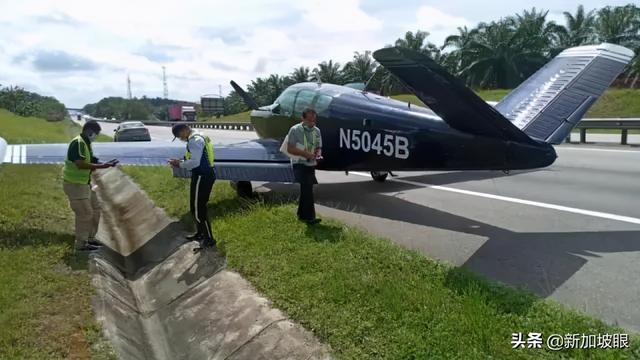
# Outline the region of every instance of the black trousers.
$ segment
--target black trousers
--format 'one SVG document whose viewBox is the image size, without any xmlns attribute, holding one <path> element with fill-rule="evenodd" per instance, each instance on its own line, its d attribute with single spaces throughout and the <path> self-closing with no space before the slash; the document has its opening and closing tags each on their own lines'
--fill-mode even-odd
<svg viewBox="0 0 640 360">
<path fill-rule="evenodd" d="M 207 204 L 216 178 L 214 174 L 192 174 L 190 189 L 190 209 L 195 221 L 197 229 L 197 233 L 203 236 L 207 239 L 213 239 L 210 221 L 209 222 L 207 211 Z"/>
<path fill-rule="evenodd" d="M 295 179 L 300 185 L 300 194 L 297 215 L 300 220 L 306 220 L 304 221 L 312 220 L 316 218 L 314 203 L 313 185 L 318 183 L 315 174 L 315 167 L 298 164 L 294 164 L 293 168 Z"/>
</svg>

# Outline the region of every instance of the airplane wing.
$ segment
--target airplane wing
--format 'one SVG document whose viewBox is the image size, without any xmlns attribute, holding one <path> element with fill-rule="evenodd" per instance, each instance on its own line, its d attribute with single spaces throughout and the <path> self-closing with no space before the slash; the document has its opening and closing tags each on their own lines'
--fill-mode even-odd
<svg viewBox="0 0 640 360">
<path fill-rule="evenodd" d="M 515 126 L 507 119 L 439 65 L 426 56 L 410 49 L 395 47 L 379 49 L 372 56 L 389 71 L 393 74 L 424 103 L 452 127 L 460 131 L 476 135 L 532 144 L 537 143 Z"/>
<path fill-rule="evenodd" d="M 246 181 L 295 182 L 289 158 L 279 151 L 280 143 L 275 140 L 253 140 L 229 145 L 214 144 L 215 162 L 214 166 L 217 178 L 223 180 Z M 113 143 L 96 143 L 92 144 L 94 155 L 102 161 L 107 161 L 116 157 L 122 165 L 153 165 L 167 166 L 167 160 L 171 158 L 182 158 L 185 150 L 185 145 L 180 143 L 164 142 L 115 142 Z M 21 164 L 61 164 L 65 161 L 68 144 L 29 144 L 7 145 L 4 140 L 0 137 L 0 157 L 4 163 Z"/>
</svg>

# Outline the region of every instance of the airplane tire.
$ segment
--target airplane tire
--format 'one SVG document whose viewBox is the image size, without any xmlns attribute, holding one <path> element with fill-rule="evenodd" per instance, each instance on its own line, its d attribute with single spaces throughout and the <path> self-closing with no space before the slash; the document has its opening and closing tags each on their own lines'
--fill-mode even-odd
<svg viewBox="0 0 640 360">
<path fill-rule="evenodd" d="M 383 182 L 387 179 L 388 175 L 388 172 L 380 171 L 370 171 L 371 175 L 374 181 L 379 182 Z"/>
<path fill-rule="evenodd" d="M 245 198 L 249 198 L 253 196 L 252 186 L 250 181 L 240 181 L 236 182 L 231 182 L 232 186 L 236 191 L 239 197 Z"/>
</svg>

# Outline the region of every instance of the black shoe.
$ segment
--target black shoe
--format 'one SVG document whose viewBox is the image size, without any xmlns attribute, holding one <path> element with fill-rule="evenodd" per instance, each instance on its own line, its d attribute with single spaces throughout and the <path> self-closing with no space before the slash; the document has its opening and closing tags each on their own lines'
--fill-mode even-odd
<svg viewBox="0 0 640 360">
<path fill-rule="evenodd" d="M 308 224 L 306 225 L 314 225 L 318 224 L 323 220 L 319 218 L 315 218 L 315 219 L 304 221 Z"/>
<path fill-rule="evenodd" d="M 186 239 L 191 240 L 199 240 L 201 239 L 203 235 L 199 233 L 193 233 L 195 234 L 185 235 Z"/>
<path fill-rule="evenodd" d="M 83 252 L 83 253 L 95 251 L 99 250 L 101 248 L 89 244 L 85 244 L 84 246 L 80 248 L 76 248 L 76 252 Z"/>
<path fill-rule="evenodd" d="M 202 242 L 201 242 L 199 246 L 193 249 L 194 252 L 198 252 L 202 250 L 216 248 L 216 241 L 213 239 L 206 239 Z"/>
<path fill-rule="evenodd" d="M 105 245 L 101 242 L 96 240 L 90 240 L 86 243 L 88 243 L 88 245 L 99 248 L 104 246 Z"/>
</svg>

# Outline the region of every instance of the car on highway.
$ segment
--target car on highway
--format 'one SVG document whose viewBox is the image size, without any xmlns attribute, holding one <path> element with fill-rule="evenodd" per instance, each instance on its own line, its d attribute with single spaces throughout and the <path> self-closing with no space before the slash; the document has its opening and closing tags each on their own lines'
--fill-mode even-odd
<svg viewBox="0 0 640 360">
<path fill-rule="evenodd" d="M 129 121 L 120 123 L 114 131 L 115 132 L 114 137 L 114 142 L 135 141 L 152 141 L 148 130 L 142 122 L 138 121 Z"/>
</svg>

